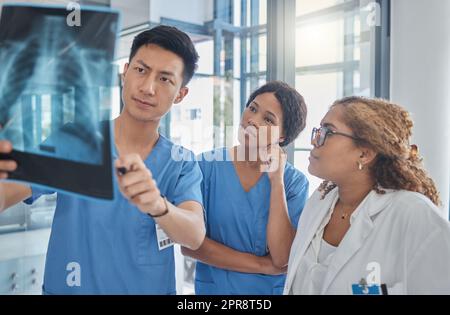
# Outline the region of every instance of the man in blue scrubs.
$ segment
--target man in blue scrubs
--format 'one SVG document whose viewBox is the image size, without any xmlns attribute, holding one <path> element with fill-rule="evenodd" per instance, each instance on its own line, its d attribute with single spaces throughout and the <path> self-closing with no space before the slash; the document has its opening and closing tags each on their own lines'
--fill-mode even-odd
<svg viewBox="0 0 450 315">
<path fill-rule="evenodd" d="M 201 244 L 205 235 L 201 190 L 202 174 L 192 153 L 180 147 L 176 147 L 158 132 L 160 120 L 170 109 L 172 105 L 181 102 L 188 92 L 187 84 L 193 76 L 198 59 L 194 45 L 186 34 L 173 27 L 160 26 L 137 35 L 133 42 L 129 63 L 125 65 L 123 77 L 123 92 L 124 110 L 114 123 L 115 137 L 114 151 L 119 158 L 115 162 L 115 167 L 126 171 L 116 175 L 117 186 L 121 193 L 117 193 L 114 202 L 92 201 L 65 194 L 59 193 L 47 255 L 43 291 L 47 294 L 176 294 L 173 246 L 168 246 L 169 240 L 196 250 Z M 30 203 L 49 191 L 14 183 L 2 183 L 5 198 L 2 210 L 24 199 Z M 7 178 L 7 172 L 16 169 L 15 161 L 0 161 L 0 178 Z M 10 142 L 0 141 L 0 152 L 7 153 L 12 149 Z M 173 154 L 193 157 L 188 161 L 174 158 Z"/>
</svg>

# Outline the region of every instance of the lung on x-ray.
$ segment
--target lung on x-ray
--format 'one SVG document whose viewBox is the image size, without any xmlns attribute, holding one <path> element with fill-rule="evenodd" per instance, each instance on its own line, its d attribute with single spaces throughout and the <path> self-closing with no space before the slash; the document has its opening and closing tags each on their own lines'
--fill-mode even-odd
<svg viewBox="0 0 450 315">
<path fill-rule="evenodd" d="M 83 7 L 77 12 L 66 7 L 3 5 L 1 13 L 0 26 L 0 138 L 10 140 L 15 151 L 7 157 L 18 161 L 19 169 L 11 174 L 10 179 L 32 183 L 59 190 L 102 199 L 113 199 L 110 120 L 113 90 L 117 83 L 113 63 L 119 24 L 119 13 L 113 10 L 95 7 Z M 71 16 L 77 15 L 77 23 L 72 23 Z"/>
</svg>

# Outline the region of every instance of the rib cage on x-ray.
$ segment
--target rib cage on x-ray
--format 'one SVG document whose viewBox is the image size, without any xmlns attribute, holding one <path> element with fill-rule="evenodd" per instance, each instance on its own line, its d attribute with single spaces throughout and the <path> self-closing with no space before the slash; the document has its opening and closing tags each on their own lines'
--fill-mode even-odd
<svg viewBox="0 0 450 315">
<path fill-rule="evenodd" d="M 104 82 L 112 70 L 104 51 L 86 47 L 80 49 L 80 45 L 76 45 L 74 33 L 64 32 L 65 18 L 60 16 L 46 16 L 45 18 L 34 22 L 33 28 L 40 30 L 24 41 L 4 41 L 0 51 L 0 64 L 2 65 L 0 73 L 0 123 L 7 138 L 12 140 L 14 147 L 19 150 L 85 163 L 100 164 L 102 160 L 102 144 L 104 139 L 100 130 L 99 121 L 110 117 L 101 117 L 100 107 L 102 87 L 110 87 L 112 82 Z"/>
</svg>

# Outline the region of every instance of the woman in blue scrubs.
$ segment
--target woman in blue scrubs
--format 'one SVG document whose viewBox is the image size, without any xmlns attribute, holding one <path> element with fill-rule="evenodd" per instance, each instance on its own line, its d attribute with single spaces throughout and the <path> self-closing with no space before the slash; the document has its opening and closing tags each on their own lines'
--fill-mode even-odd
<svg viewBox="0 0 450 315">
<path fill-rule="evenodd" d="M 266 295 L 282 293 L 290 248 L 295 235 L 298 220 L 308 195 L 308 182 L 305 176 L 286 161 L 286 155 L 282 148 L 293 142 L 305 126 L 307 109 L 302 96 L 294 89 L 282 82 L 270 82 L 258 89 L 250 96 L 243 114 L 239 131 L 239 145 L 231 148 L 221 148 L 202 154 L 198 159 L 203 175 L 202 191 L 206 217 L 207 235 L 201 247 L 195 251 L 183 248 L 182 253 L 197 259 L 195 286 L 196 294 L 261 294 Z"/>
</svg>

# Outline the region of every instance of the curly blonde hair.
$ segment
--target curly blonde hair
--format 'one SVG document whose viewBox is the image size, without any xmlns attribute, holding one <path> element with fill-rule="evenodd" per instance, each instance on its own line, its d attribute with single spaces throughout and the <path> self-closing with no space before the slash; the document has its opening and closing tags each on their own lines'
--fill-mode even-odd
<svg viewBox="0 0 450 315">
<path fill-rule="evenodd" d="M 423 167 L 422 160 L 415 145 L 410 145 L 410 138 L 412 134 L 413 122 L 408 112 L 401 107 L 386 100 L 352 96 L 337 101 L 330 107 L 342 106 L 344 123 L 351 129 L 358 140 L 354 140 L 356 145 L 366 146 L 378 153 L 375 162 L 370 168 L 375 180 L 374 190 L 380 194 L 385 193 L 382 188 L 399 190 L 401 189 L 420 193 L 426 196 L 437 206 L 441 204 L 439 195 L 434 182 Z M 319 188 L 322 193 L 323 197 L 337 185 L 329 181 L 324 181 Z"/>
</svg>

